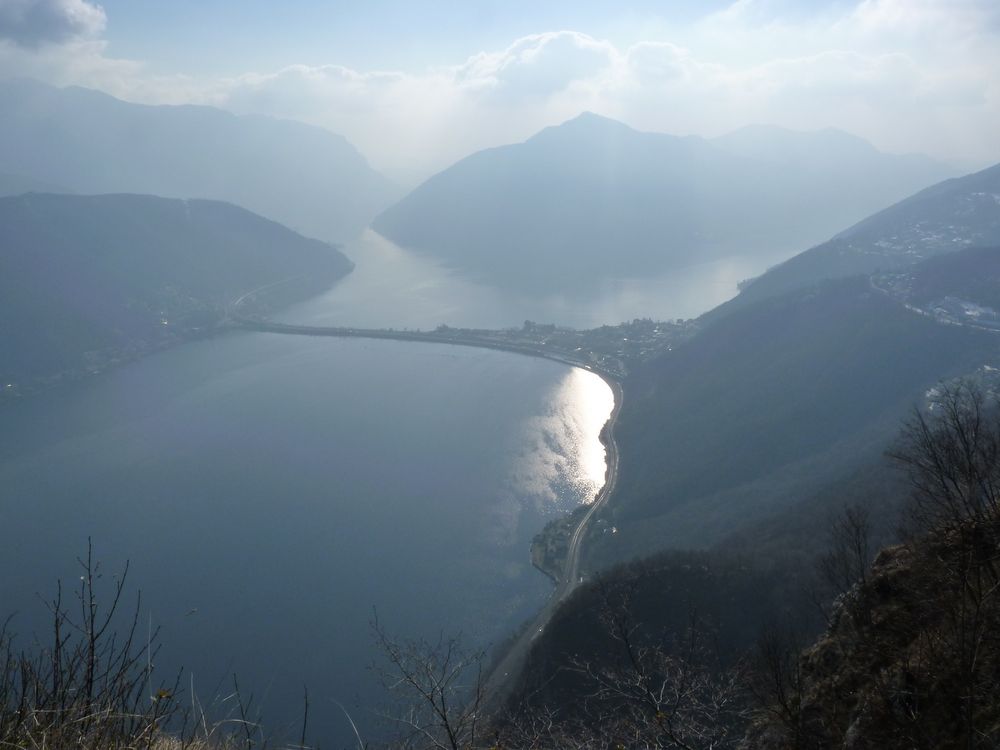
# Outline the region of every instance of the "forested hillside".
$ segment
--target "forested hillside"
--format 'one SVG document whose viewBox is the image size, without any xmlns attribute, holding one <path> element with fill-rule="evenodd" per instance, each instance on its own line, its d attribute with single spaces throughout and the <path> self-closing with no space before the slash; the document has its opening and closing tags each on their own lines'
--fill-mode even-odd
<svg viewBox="0 0 1000 750">
<path fill-rule="evenodd" d="M 0 199 L 0 321 L 0 380 L 6 393 L 21 392 L 57 379 L 100 369 L 110 362 L 210 329 L 224 317 L 227 306 L 240 295 L 261 286 L 295 278 L 284 293 L 286 301 L 324 289 L 353 268 L 350 262 L 331 245 L 305 238 L 277 224 L 230 204 L 208 201 L 184 201 L 134 195 L 79 196 L 32 194 Z"/>
<path fill-rule="evenodd" d="M 941 323 L 908 310 L 900 301 L 873 287 L 867 278 L 857 277 L 762 301 L 709 323 L 694 339 L 642 367 L 628 379 L 618 435 L 621 454 L 619 484 L 607 520 L 619 533 L 597 537 L 589 548 L 594 566 L 670 547 L 708 547 L 769 516 L 787 516 L 877 463 L 900 418 L 936 381 L 999 363 L 995 333 Z"/>
</svg>

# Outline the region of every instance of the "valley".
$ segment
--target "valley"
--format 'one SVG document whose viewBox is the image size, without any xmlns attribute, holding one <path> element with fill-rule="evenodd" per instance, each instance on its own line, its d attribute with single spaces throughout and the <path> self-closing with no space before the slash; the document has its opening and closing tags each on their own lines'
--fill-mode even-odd
<svg viewBox="0 0 1000 750">
<path fill-rule="evenodd" d="M 795 2 L 467 4 L 425 3 L 127 3 L 115 0 L 0 0 L 0 602 L 0 746 L 41 750 L 196 750 L 354 748 L 358 750 L 990 750 L 1000 743 L 1000 254 L 1000 15 L 987 0 Z"/>
</svg>

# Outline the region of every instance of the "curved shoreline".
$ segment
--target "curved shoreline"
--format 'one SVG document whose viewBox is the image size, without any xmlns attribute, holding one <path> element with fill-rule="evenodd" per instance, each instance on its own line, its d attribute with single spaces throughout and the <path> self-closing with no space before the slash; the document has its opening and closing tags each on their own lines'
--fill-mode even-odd
<svg viewBox="0 0 1000 750">
<path fill-rule="evenodd" d="M 515 640 L 508 645 L 503 656 L 495 662 L 482 681 L 483 706 L 487 713 L 501 709 L 511 690 L 511 683 L 522 673 L 529 653 L 533 645 L 561 604 L 566 601 L 584 580 L 579 571 L 580 551 L 591 521 L 599 509 L 603 508 L 613 493 L 617 482 L 619 454 L 614 432 L 623 401 L 622 384 L 618 380 L 596 372 L 612 390 L 614 399 L 612 411 L 601 432 L 601 441 L 606 451 L 606 473 L 605 482 L 572 533 L 562 580 L 556 584 L 542 608 L 522 629 Z"/>
<path fill-rule="evenodd" d="M 520 674 L 534 641 L 542 632 L 556 610 L 584 580 L 580 573 L 580 551 L 591 522 L 597 511 L 604 507 L 614 491 L 617 482 L 619 455 L 614 432 L 623 401 L 622 383 L 615 374 L 592 364 L 539 348 L 474 337 L 423 332 L 401 332 L 378 329 L 328 328 L 277 323 L 259 319 L 235 318 L 237 327 L 256 332 L 295 335 L 394 340 L 492 349 L 545 359 L 578 368 L 598 376 L 612 389 L 613 406 L 608 419 L 601 430 L 600 439 L 606 450 L 606 466 L 605 481 L 571 535 L 562 580 L 557 582 L 544 605 L 508 646 L 504 654 L 483 678 L 484 707 L 488 710 L 498 708 L 509 692 L 511 680 Z"/>
</svg>

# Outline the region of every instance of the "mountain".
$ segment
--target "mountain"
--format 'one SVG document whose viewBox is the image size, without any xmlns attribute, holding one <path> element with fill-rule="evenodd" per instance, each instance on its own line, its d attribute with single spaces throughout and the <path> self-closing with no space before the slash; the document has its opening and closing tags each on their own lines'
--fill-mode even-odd
<svg viewBox="0 0 1000 750">
<path fill-rule="evenodd" d="M 863 220 L 824 243 L 796 256 L 773 268 L 746 286 L 730 306 L 738 306 L 823 280 L 903 267 L 923 259 L 973 246 L 990 246 L 1000 244 L 1000 164 L 973 174 L 941 182 Z"/>
<path fill-rule="evenodd" d="M 996 518 L 989 529 L 946 524 L 922 538 L 931 514 L 903 513 L 916 490 L 924 501 L 958 472 L 983 463 L 994 482 L 998 429 L 996 409 L 951 411 L 941 393 L 1000 393 L 1000 242 L 994 237 L 997 168 L 935 186 L 838 234 L 860 244 L 856 258 L 880 251 L 884 259 L 835 279 L 816 278 L 754 298 L 749 294 L 770 272 L 735 299 L 689 323 L 690 335 L 646 362 L 633 362 L 615 429 L 619 467 L 613 494 L 596 515 L 582 552 L 586 580 L 531 639 L 530 651 L 512 692 L 511 708 L 593 731 L 647 686 L 691 679 L 685 711 L 708 709 L 709 724 L 730 733 L 719 747 L 829 747 L 873 736 L 873 748 L 893 745 L 878 733 L 898 730 L 896 704 L 880 703 L 886 681 L 922 691 L 921 711 L 906 714 L 935 723 L 933 737 L 960 736 L 945 720 L 954 714 L 957 675 L 969 664 L 952 649 L 965 624 L 955 612 L 979 618 L 985 609 L 969 605 L 961 579 L 973 559 L 956 539 L 982 550 L 991 578 L 982 577 L 992 611 L 978 626 L 994 630 Z M 925 432 L 913 431 L 915 408 L 927 424 L 953 424 L 957 413 L 982 440 L 981 451 L 960 440 L 929 454 Z M 906 465 L 945 477 L 913 479 L 886 457 L 887 451 L 920 456 Z M 864 582 L 871 551 L 899 537 L 903 526 L 908 545 L 885 550 Z M 733 680 L 732 667 L 755 682 L 732 693 L 712 692 Z M 651 733 L 674 721 L 657 707 L 647 713 Z M 989 685 L 999 651 L 990 650 L 981 672 Z M 973 499 L 995 497 L 992 484 L 980 483 Z M 943 651 L 924 661 L 920 649 L 933 641 Z M 726 716 L 717 713 L 728 695 L 740 708 Z M 748 745 L 742 743 L 746 717 L 753 717 Z M 987 689 L 977 696 L 984 706 L 996 706 Z M 790 266 L 817 255 L 813 249 L 786 263 Z M 843 525 L 850 506 L 859 525 Z M 803 742 L 806 727 L 824 738 Z M 828 557 L 837 543 L 846 557 Z M 953 509 L 947 497 L 933 507 Z"/>
<path fill-rule="evenodd" d="M 807 251 L 761 277 L 735 299 L 700 317 L 694 337 L 636 368 L 624 383 L 625 397 L 616 434 L 621 455 L 615 496 L 605 522 L 619 531 L 597 538 L 590 549 L 596 566 L 670 548 L 773 544 L 788 549 L 822 530 L 824 512 L 850 498 L 878 507 L 890 505 L 900 492 L 882 460 L 903 416 L 941 380 L 978 374 L 1000 365 L 996 336 L 1000 326 L 1000 206 L 1000 166 L 966 177 L 941 183 L 863 221 L 838 235 L 836 248 L 830 244 Z M 846 257 L 850 275 L 753 294 L 786 268 L 803 265 L 817 257 Z"/>
<path fill-rule="evenodd" d="M 892 295 L 872 287 L 867 278 L 855 277 L 765 300 L 707 322 L 695 338 L 641 367 L 625 381 L 625 395 L 617 433 L 620 455 L 618 483 L 606 522 L 618 531 L 596 540 L 589 550 L 595 563 L 607 564 L 672 547 L 709 547 L 733 538 L 767 518 L 784 520 L 806 512 L 821 521 L 826 508 L 857 496 L 873 501 L 887 484 L 882 456 L 909 408 L 940 380 L 973 373 L 985 365 L 1000 366 L 995 332 L 941 323 L 932 316 L 918 314 Z"/>
<path fill-rule="evenodd" d="M 53 184 L 44 182 L 22 175 L 0 172 L 0 197 L 23 194 L 28 192 L 45 193 L 71 193 L 74 192 Z"/>
<path fill-rule="evenodd" d="M 842 227 L 948 174 L 948 169 L 925 159 L 885 155 L 856 139 L 850 140 L 852 159 L 821 159 L 824 150 L 849 136 L 798 134 L 777 130 L 739 132 L 717 140 L 639 132 L 613 120 L 586 113 L 559 126 L 547 128 L 525 142 L 475 153 L 426 181 L 375 220 L 373 228 L 398 244 L 432 254 L 489 282 L 537 291 L 564 291 L 590 287 L 607 278 L 644 276 L 728 255 L 775 257 L 821 241 Z"/>
<path fill-rule="evenodd" d="M 574 738 L 599 735 L 601 747 L 627 743 L 673 747 L 683 732 L 700 741 L 715 731 L 712 746 L 761 748 L 993 746 L 997 724 L 993 687 L 1000 654 L 991 635 L 1000 621 L 997 593 L 996 449 L 1000 426 L 995 402 L 953 410 L 945 393 L 1000 393 L 1000 245 L 948 252 L 890 272 L 826 281 L 702 318 L 696 335 L 636 369 L 623 383 L 624 397 L 615 433 L 619 452 L 617 482 L 608 506 L 599 510 L 584 549 L 587 578 L 536 633 L 508 704 L 521 726 L 542 720 Z M 906 544 L 885 549 L 866 573 L 874 552 L 903 526 Z M 885 455 L 892 448 L 922 475 L 906 477 Z M 903 424 L 915 425 L 914 407 L 930 427 L 901 439 Z M 902 513 L 915 491 L 922 498 L 924 514 Z M 943 442 L 940 425 L 966 424 Z M 843 525 L 845 505 L 853 508 L 857 526 Z"/>
<path fill-rule="evenodd" d="M 803 171 L 823 172 L 848 177 L 868 170 L 872 164 L 882 160 L 893 163 L 892 172 L 872 172 L 871 178 L 887 180 L 877 189 L 890 191 L 894 189 L 891 182 L 901 176 L 918 181 L 941 169 L 941 165 L 928 157 L 919 154 L 901 155 L 883 154 L 871 144 L 863 139 L 841 130 L 830 128 L 817 131 L 795 131 L 771 125 L 750 125 L 711 140 L 712 145 L 738 156 L 765 161 Z"/>
<path fill-rule="evenodd" d="M 113 360 L 131 356 L 210 329 L 223 318 L 227 305 L 244 292 L 288 279 L 304 277 L 283 293 L 286 301 L 318 291 L 347 273 L 353 266 L 332 246 L 303 237 L 279 225 L 228 203 L 197 200 L 183 201 L 136 195 L 73 196 L 30 194 L 0 199 L 0 382 L 6 392 L 23 391 L 66 376 L 98 370 Z"/>
<path fill-rule="evenodd" d="M 124 102 L 99 92 L 75 87 L 61 89 L 22 79 L 0 80 L 0 170 L 29 176 L 83 193 L 145 193 L 168 197 L 215 199 L 235 203 L 310 236 L 328 241 L 347 240 L 364 228 L 377 213 L 397 197 L 396 189 L 387 179 L 370 168 L 363 157 L 344 139 L 325 130 L 294 122 L 254 116 L 241 117 L 207 106 L 147 106 Z"/>
</svg>

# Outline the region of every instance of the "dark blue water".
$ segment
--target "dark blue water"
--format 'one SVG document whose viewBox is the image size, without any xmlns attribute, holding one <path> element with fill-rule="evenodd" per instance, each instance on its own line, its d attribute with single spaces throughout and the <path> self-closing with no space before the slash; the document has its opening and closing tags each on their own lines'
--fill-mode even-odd
<svg viewBox="0 0 1000 750">
<path fill-rule="evenodd" d="M 546 361 L 493 351 L 405 343 L 235 334 L 175 348 L 78 384 L 2 407 L 0 422 L 0 606 L 19 613 L 12 624 L 23 637 L 42 625 L 43 610 L 36 594 L 51 594 L 55 579 L 72 582 L 89 535 L 109 576 L 130 559 L 130 580 L 143 591 L 143 626 L 162 627 L 163 650 L 156 668 L 165 677 L 181 664 L 203 704 L 228 693 L 228 675 L 238 672 L 244 692 L 254 691 L 264 722 L 278 732 L 298 721 L 303 683 L 311 690 L 311 738 L 333 748 L 351 741 L 338 700 L 369 733 L 381 694 L 367 668 L 374 657 L 368 628 L 374 606 L 388 630 L 407 636 L 462 632 L 467 641 L 481 644 L 500 639 L 541 604 L 551 587 L 528 563 L 529 540 L 551 515 L 590 499 L 601 483 L 604 465 L 597 434 L 611 409 L 611 391 L 594 375 Z"/>
</svg>

